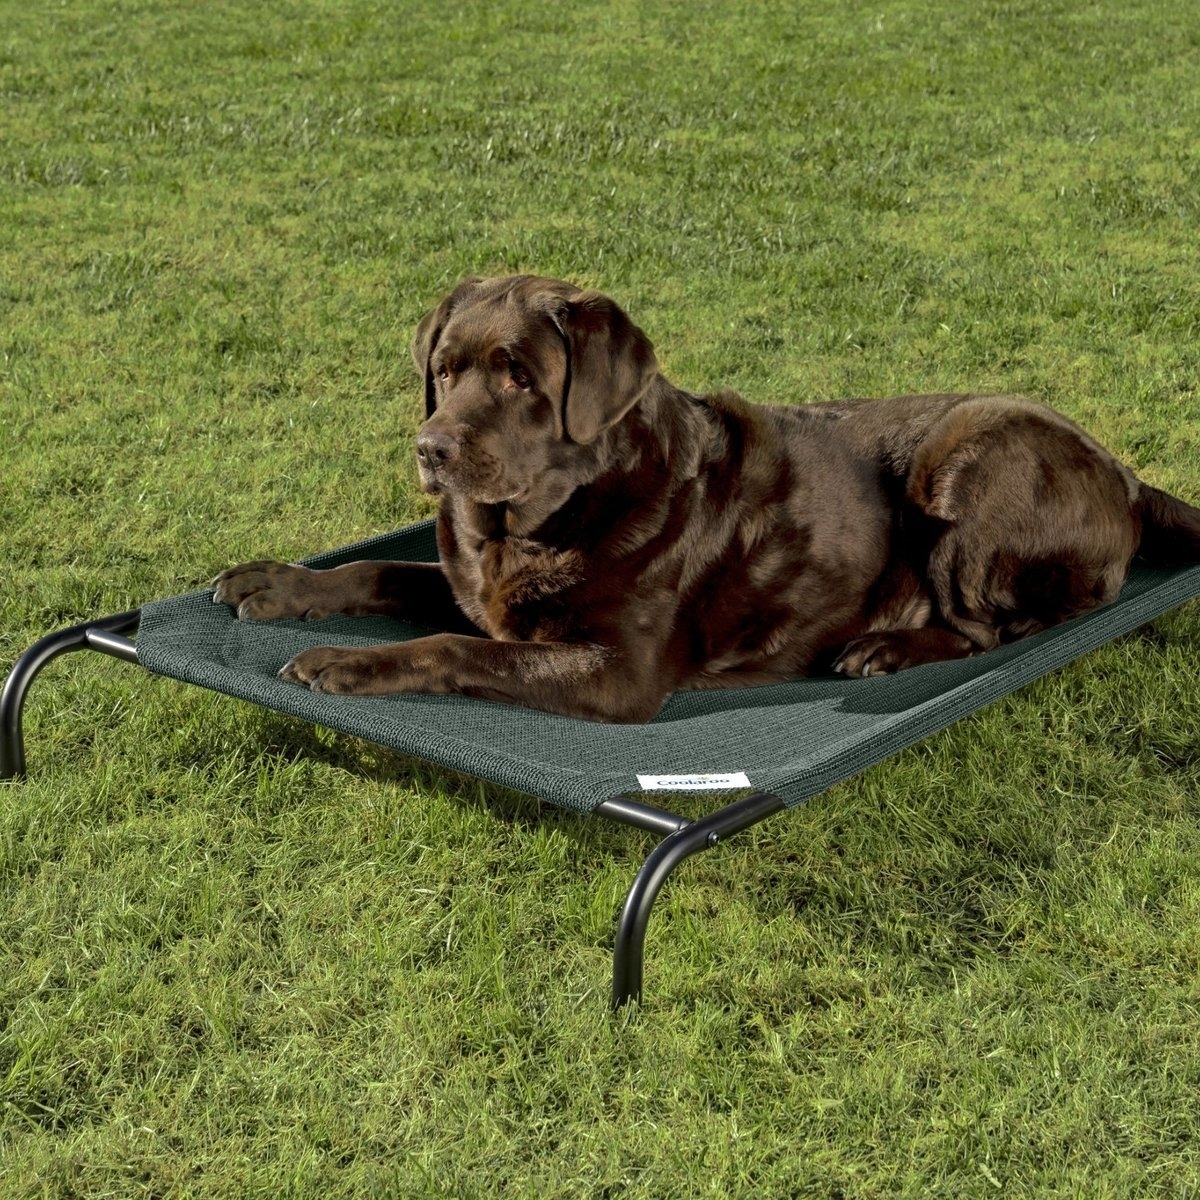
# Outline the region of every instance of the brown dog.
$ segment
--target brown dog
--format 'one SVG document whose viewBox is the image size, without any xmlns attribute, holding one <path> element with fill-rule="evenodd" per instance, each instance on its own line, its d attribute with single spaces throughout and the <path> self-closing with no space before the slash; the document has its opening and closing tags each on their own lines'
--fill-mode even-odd
<svg viewBox="0 0 1200 1200">
<path fill-rule="evenodd" d="M 977 653 L 1114 600 L 1138 551 L 1158 560 L 1200 560 L 1200 511 L 1143 483 L 1072 422 L 1044 406 L 1017 397 L 940 395 L 769 408 L 750 405 L 731 393 L 692 396 L 660 375 L 651 343 L 612 300 L 560 281 L 519 276 L 464 282 L 419 323 L 412 352 L 424 379 L 427 417 L 416 442 L 423 488 L 442 497 L 438 527 L 440 564 L 360 562 L 324 571 L 273 562 L 250 563 L 217 576 L 214 599 L 235 606 L 240 619 L 318 618 L 335 613 L 389 615 L 444 630 L 412 641 L 369 648 L 317 648 L 299 654 L 280 675 L 320 691 L 359 694 L 407 692 L 463 693 L 601 721 L 645 722 L 673 690 L 762 684 L 830 670 L 863 677 Z"/>
</svg>

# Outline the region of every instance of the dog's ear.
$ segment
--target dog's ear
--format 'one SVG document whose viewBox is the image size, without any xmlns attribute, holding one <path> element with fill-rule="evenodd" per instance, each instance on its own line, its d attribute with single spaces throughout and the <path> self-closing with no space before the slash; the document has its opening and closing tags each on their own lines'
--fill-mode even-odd
<svg viewBox="0 0 1200 1200">
<path fill-rule="evenodd" d="M 432 310 L 421 319 L 416 330 L 411 347 L 412 356 L 417 369 L 424 380 L 426 418 L 432 417 L 436 407 L 436 392 L 430 362 L 430 358 L 439 341 L 442 331 L 454 310 L 462 305 L 483 281 L 477 277 L 466 277 Z"/>
<path fill-rule="evenodd" d="M 639 400 L 657 372 L 657 362 L 651 342 L 616 303 L 600 293 L 588 291 L 566 298 L 556 297 L 550 312 L 564 339 L 569 354 L 563 406 L 564 426 L 568 437 L 578 444 L 588 444 L 621 419 Z"/>
</svg>

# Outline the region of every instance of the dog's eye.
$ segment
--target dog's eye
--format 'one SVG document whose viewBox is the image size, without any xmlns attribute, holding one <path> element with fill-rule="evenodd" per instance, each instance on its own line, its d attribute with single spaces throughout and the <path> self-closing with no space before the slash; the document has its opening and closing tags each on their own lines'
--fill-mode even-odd
<svg viewBox="0 0 1200 1200">
<path fill-rule="evenodd" d="M 522 390 L 527 390 L 532 387 L 532 379 L 530 375 L 523 367 L 518 364 L 513 363 L 509 365 L 509 376 L 514 386 Z"/>
<path fill-rule="evenodd" d="M 450 372 L 448 366 L 443 363 L 436 368 L 436 374 L 439 380 L 444 382 L 449 378 Z"/>
</svg>

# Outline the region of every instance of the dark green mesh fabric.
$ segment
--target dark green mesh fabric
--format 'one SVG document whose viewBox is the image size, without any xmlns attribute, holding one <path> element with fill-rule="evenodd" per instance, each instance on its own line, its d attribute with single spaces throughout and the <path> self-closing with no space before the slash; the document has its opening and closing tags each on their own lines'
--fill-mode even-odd
<svg viewBox="0 0 1200 1200">
<path fill-rule="evenodd" d="M 1200 593 L 1200 566 L 1172 572 L 1142 568 L 1134 572 L 1118 602 L 1055 629 L 978 657 L 867 680 L 813 679 L 757 688 L 675 694 L 651 724 L 612 727 L 469 698 L 407 694 L 381 698 L 329 697 L 277 679 L 276 671 L 300 650 L 323 644 L 366 645 L 418 636 L 423 630 L 380 618 L 331 618 L 320 621 L 238 622 L 227 606 L 213 604 L 208 590 L 152 603 L 144 608 L 137 638 L 139 662 L 153 672 L 220 691 L 583 812 L 605 799 L 638 790 L 637 774 L 746 773 L 754 789 L 776 793 L 792 806 L 1032 680 Z M 309 565 L 326 567 L 365 558 L 436 561 L 433 522 L 428 522 L 306 560 Z"/>
</svg>

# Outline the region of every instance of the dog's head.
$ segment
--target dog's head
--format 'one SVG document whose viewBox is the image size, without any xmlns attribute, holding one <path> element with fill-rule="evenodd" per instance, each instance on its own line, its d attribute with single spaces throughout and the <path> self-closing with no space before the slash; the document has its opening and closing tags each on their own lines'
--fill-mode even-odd
<svg viewBox="0 0 1200 1200">
<path fill-rule="evenodd" d="M 564 499 L 575 486 L 573 467 L 593 456 L 587 450 L 635 406 L 658 370 L 652 344 L 611 299 L 561 281 L 531 276 L 514 276 L 488 280 L 466 279 L 420 322 L 413 342 L 412 355 L 425 380 L 426 419 L 416 439 L 421 485 L 429 492 L 456 494 L 482 504 Z"/>
</svg>

